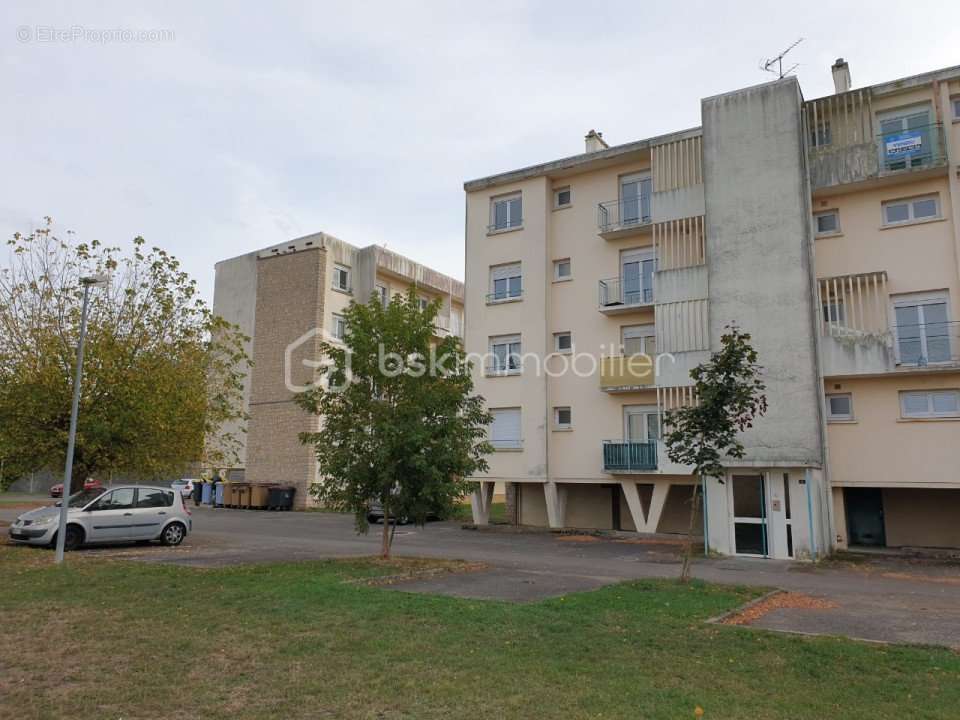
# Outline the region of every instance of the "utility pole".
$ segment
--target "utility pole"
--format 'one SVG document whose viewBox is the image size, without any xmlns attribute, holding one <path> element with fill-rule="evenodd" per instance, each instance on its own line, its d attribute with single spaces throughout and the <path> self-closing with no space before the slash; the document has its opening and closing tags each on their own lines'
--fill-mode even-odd
<svg viewBox="0 0 960 720">
<path fill-rule="evenodd" d="M 60 565 L 64 559 L 65 539 L 68 515 L 78 415 L 85 341 L 89 303 L 89 295 L 92 288 L 105 286 L 108 282 L 108 277 L 104 275 L 85 277 L 80 280 L 83 290 L 80 331 L 77 352 L 77 359 L 74 383 L 67 451 L 57 537 L 55 563 Z"/>
</svg>

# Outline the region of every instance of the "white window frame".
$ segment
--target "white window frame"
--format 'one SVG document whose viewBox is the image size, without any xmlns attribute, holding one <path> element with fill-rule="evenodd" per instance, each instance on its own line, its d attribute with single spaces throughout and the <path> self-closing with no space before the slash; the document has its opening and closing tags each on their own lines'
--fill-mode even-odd
<svg viewBox="0 0 960 720">
<path fill-rule="evenodd" d="M 621 326 L 620 331 L 620 349 L 623 356 L 631 356 L 626 351 L 626 340 L 631 339 L 639 339 L 641 342 L 642 350 L 639 354 L 649 354 L 648 338 L 653 338 L 655 343 L 656 335 L 655 324 L 638 324 Z"/>
<path fill-rule="evenodd" d="M 568 281 L 572 279 L 572 263 L 570 258 L 561 258 L 553 261 L 554 269 L 554 281 L 559 282 Z M 560 266 L 565 263 L 568 267 L 568 274 L 564 275 L 560 275 Z"/>
<path fill-rule="evenodd" d="M 895 359 L 897 364 L 911 367 L 915 367 L 918 363 L 907 363 L 903 361 L 901 354 L 900 340 L 896 315 L 897 308 L 918 307 L 918 326 L 924 330 L 920 335 L 921 356 L 929 359 L 927 328 L 927 324 L 923 309 L 927 305 L 945 305 L 946 311 L 946 317 L 945 322 L 948 329 L 952 327 L 951 320 L 949 294 L 945 292 L 933 293 L 911 294 L 891 296 L 891 305 L 890 316 L 893 322 Z M 954 340 L 948 335 L 948 359 L 940 361 L 926 361 L 930 365 L 944 365 L 952 363 Z M 941 323 L 934 322 L 930 324 L 937 325 Z"/>
<path fill-rule="evenodd" d="M 331 333 L 334 338 L 341 341 L 344 340 L 347 323 L 344 315 L 337 313 L 332 313 Z"/>
<path fill-rule="evenodd" d="M 523 295 L 523 280 L 522 263 L 516 262 L 499 265 L 490 266 L 489 273 L 489 287 L 488 304 L 521 300 Z M 497 285 L 502 280 L 505 285 L 505 292 L 498 298 Z M 512 280 L 517 280 L 515 293 L 511 290 Z"/>
<path fill-rule="evenodd" d="M 854 420 L 854 410 L 852 398 L 852 393 L 831 393 L 826 395 L 827 415 L 828 422 L 849 422 Z M 831 403 L 832 398 L 846 398 L 849 402 L 849 413 L 834 413 Z"/>
<path fill-rule="evenodd" d="M 882 215 L 883 227 L 893 227 L 923 222 L 927 222 L 940 219 L 942 218 L 942 208 L 939 193 L 934 193 L 926 195 L 906 198 L 893 199 L 883 202 L 881 207 Z M 915 215 L 915 203 L 930 200 L 934 200 L 936 211 L 934 215 L 917 218 Z M 889 221 L 887 215 L 887 211 L 890 206 L 906 205 L 908 212 L 908 217 L 904 220 Z"/>
<path fill-rule="evenodd" d="M 430 298 L 424 295 L 417 295 L 417 306 L 420 312 L 424 312 L 428 307 L 430 302 Z"/>
<path fill-rule="evenodd" d="M 513 375 L 519 375 L 522 370 L 522 345 L 521 334 L 491 336 L 488 343 L 490 360 L 487 374 L 492 376 Z M 496 349 L 500 347 L 504 348 L 502 353 L 504 360 L 500 361 L 501 353 Z"/>
<path fill-rule="evenodd" d="M 960 121 L 960 96 L 953 96 L 950 100 L 951 104 L 953 117 L 955 121 Z"/>
<path fill-rule="evenodd" d="M 522 432 L 522 409 L 519 407 L 506 407 L 502 408 L 490 408 L 490 412 L 494 419 L 490 426 L 489 435 L 489 441 L 495 450 L 517 450 L 522 449 L 523 445 Z M 517 436 L 515 437 L 496 438 L 494 433 L 497 429 L 502 432 L 503 429 L 502 425 L 498 428 L 497 418 L 508 413 L 512 416 L 515 412 L 516 420 L 515 424 Z"/>
<path fill-rule="evenodd" d="M 522 192 L 515 192 L 491 198 L 490 211 L 490 222 L 488 230 L 491 232 L 502 232 L 522 228 L 523 225 Z M 502 204 L 506 204 L 506 222 L 503 226 L 497 224 L 497 207 Z M 519 201 L 519 213 L 520 217 L 514 218 L 514 201 Z"/>
<path fill-rule="evenodd" d="M 572 429 L 572 410 L 570 406 L 554 406 L 554 428 L 557 430 L 568 430 Z M 568 418 L 567 422 L 562 422 L 560 418 L 561 414 L 565 410 L 568 414 Z"/>
<path fill-rule="evenodd" d="M 660 425 L 660 413 L 657 405 L 624 405 L 622 410 L 623 426 L 623 437 L 625 442 L 643 442 L 660 441 L 662 437 L 662 428 Z M 643 439 L 630 438 L 630 415 L 641 415 L 645 417 L 642 424 L 643 434 Z M 650 417 L 654 415 L 657 419 L 657 429 L 658 437 L 654 438 L 650 438 Z"/>
<path fill-rule="evenodd" d="M 375 287 L 382 306 L 382 307 L 386 308 L 389 304 L 389 291 L 387 286 L 381 283 L 377 283 Z"/>
<path fill-rule="evenodd" d="M 554 333 L 554 351 L 561 354 L 567 354 L 572 353 L 574 348 L 573 343 L 572 331 L 562 331 Z M 561 340 L 564 337 L 569 338 L 569 348 L 560 348 Z"/>
<path fill-rule="evenodd" d="M 554 189 L 554 209 L 564 209 L 572 206 L 572 190 L 569 185 Z M 568 199 L 566 203 L 562 203 L 560 199 L 561 194 L 565 192 L 568 193 Z"/>
<path fill-rule="evenodd" d="M 815 229 L 816 236 L 821 237 L 841 234 L 841 229 L 839 213 L 838 209 L 829 209 L 814 213 Z M 819 218 L 828 216 L 834 216 L 836 228 L 832 230 L 820 230 L 819 223 Z"/>
<path fill-rule="evenodd" d="M 845 305 L 843 297 L 837 297 L 828 301 L 824 300 L 821 304 L 821 308 L 823 323 L 827 325 L 845 326 Z"/>
<path fill-rule="evenodd" d="M 338 291 L 348 293 L 352 292 L 351 283 L 351 272 L 349 267 L 341 264 L 334 264 L 333 271 L 332 287 Z M 338 281 L 343 280 L 343 285 Z"/>
<path fill-rule="evenodd" d="M 960 390 L 949 388 L 941 389 L 900 391 L 901 418 L 906 420 L 919 419 L 960 418 Z M 950 395 L 956 398 L 958 409 L 954 411 L 935 411 L 935 395 Z M 927 411 L 922 412 L 907 412 L 906 401 L 909 396 L 926 396 Z"/>
</svg>

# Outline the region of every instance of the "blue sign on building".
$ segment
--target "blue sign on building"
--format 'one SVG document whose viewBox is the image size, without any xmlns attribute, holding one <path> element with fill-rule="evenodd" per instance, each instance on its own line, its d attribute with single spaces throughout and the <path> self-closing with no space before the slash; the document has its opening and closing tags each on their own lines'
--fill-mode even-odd
<svg viewBox="0 0 960 720">
<path fill-rule="evenodd" d="M 887 160 L 893 161 L 911 158 L 922 154 L 924 150 L 923 145 L 923 133 L 918 130 L 914 130 L 887 136 L 884 139 L 884 147 Z"/>
</svg>

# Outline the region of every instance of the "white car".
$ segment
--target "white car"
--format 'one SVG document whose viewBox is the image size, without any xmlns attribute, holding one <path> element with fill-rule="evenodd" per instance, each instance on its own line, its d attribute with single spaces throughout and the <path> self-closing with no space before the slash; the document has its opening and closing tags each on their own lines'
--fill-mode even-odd
<svg viewBox="0 0 960 720">
<path fill-rule="evenodd" d="M 122 486 L 109 489 L 83 490 L 69 497 L 65 549 L 73 550 L 85 544 L 158 540 L 165 545 L 177 546 L 192 529 L 191 515 L 180 494 L 169 488 L 137 486 Z M 56 505 L 32 510 L 19 516 L 8 530 L 11 541 L 39 545 L 51 545 L 56 542 L 60 513 L 59 501 Z"/>
<path fill-rule="evenodd" d="M 171 482 L 171 488 L 175 490 L 179 490 L 181 495 L 185 500 L 190 498 L 194 491 L 194 483 L 200 480 L 186 479 L 182 479 Z"/>
</svg>

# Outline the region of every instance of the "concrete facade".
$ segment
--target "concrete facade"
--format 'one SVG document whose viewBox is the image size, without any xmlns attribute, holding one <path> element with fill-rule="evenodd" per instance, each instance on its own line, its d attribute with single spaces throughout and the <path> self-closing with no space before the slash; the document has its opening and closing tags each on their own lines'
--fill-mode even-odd
<svg viewBox="0 0 960 720">
<path fill-rule="evenodd" d="M 960 393 L 960 237 L 954 220 L 960 210 L 960 68 L 951 68 L 867 88 L 842 87 L 835 96 L 807 101 L 794 77 L 702 100 L 702 127 L 611 147 L 587 136 L 587 153 L 466 182 L 467 352 L 483 355 L 506 341 L 524 357 L 521 367 L 504 372 L 477 367 L 475 383 L 489 405 L 520 425 L 498 427 L 499 445 L 479 483 L 506 482 L 520 524 L 665 532 L 685 532 L 684 512 L 696 477 L 669 462 L 656 430 L 665 411 L 695 401 L 688 371 L 718 349 L 725 325 L 733 322 L 752 334 L 765 374 L 770 411 L 743 435 L 747 457 L 729 463 L 726 478 L 703 482 L 705 543 L 718 553 L 813 559 L 849 545 L 850 523 L 857 538 L 883 538 L 887 545 L 957 546 L 954 493 L 960 490 L 953 393 Z M 494 276 L 506 265 L 522 278 L 522 295 L 490 303 Z M 549 373 L 582 353 L 594 357 L 593 372 Z M 657 372 L 631 374 L 627 360 L 653 350 Z M 902 402 L 921 403 L 931 393 L 933 417 L 911 417 Z M 917 361 L 903 356 L 922 343 L 909 333 L 920 332 L 934 354 Z M 911 330 L 902 321 L 911 314 L 930 319 Z M 509 220 L 522 204 L 522 220 Z"/>
<path fill-rule="evenodd" d="M 354 300 L 366 302 L 374 292 L 383 292 L 388 299 L 413 287 L 427 300 L 441 299 L 441 310 L 437 320 L 437 335 L 461 335 L 463 323 L 463 283 L 375 245 L 360 249 L 325 233 L 318 233 L 217 263 L 214 312 L 239 326 L 249 339 L 247 350 L 254 363 L 245 382 L 244 409 L 249 415 L 239 467 L 233 469 L 245 482 L 286 484 L 296 488 L 295 507 L 304 508 L 313 503 L 309 489 L 323 477 L 312 450 L 299 441 L 300 433 L 318 431 L 321 420 L 304 412 L 294 402 L 295 393 L 312 381 L 320 341 L 337 341 L 334 336 L 338 318 Z M 347 273 L 347 287 L 337 285 L 343 271 Z"/>
</svg>

